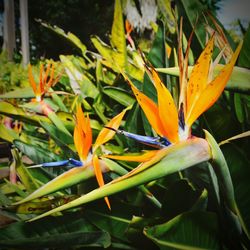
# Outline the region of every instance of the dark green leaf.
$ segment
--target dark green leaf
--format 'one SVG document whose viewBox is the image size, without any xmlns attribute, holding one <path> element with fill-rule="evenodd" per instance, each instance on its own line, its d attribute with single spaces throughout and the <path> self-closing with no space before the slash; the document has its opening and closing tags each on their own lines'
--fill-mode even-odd
<svg viewBox="0 0 250 250">
<path fill-rule="evenodd" d="M 76 158 L 77 156 L 77 154 L 67 145 L 73 144 L 73 138 L 67 134 L 61 131 L 51 124 L 45 122 L 41 122 L 42 127 L 48 132 L 51 137 L 62 149 L 66 158 Z"/>
<path fill-rule="evenodd" d="M 243 46 L 240 53 L 238 61 L 238 65 L 242 67 L 249 68 L 250 68 L 250 60 L 249 56 L 250 46 L 250 25 L 249 25 L 246 33 L 245 34 L 244 40 L 243 42 Z"/>
<path fill-rule="evenodd" d="M 145 235 L 155 242 L 161 249 L 205 249 L 220 249 L 218 231 L 217 218 L 215 214 L 207 212 L 187 212 L 189 213 L 184 213 L 167 222 L 163 224 L 151 227 L 145 229 Z"/>
<path fill-rule="evenodd" d="M 93 226 L 85 220 L 81 214 L 76 215 L 72 214 L 57 218 L 56 217 L 48 218 L 44 220 L 36 222 L 30 223 L 20 222 L 14 223 L 9 226 L 5 228 L 0 229 L 0 247 L 15 247 L 28 249 L 35 248 L 48 247 L 52 248 L 57 247 L 65 249 L 78 246 L 93 247 L 108 247 L 110 244 L 110 237 L 108 233 L 101 231 L 99 231 Z"/>
<path fill-rule="evenodd" d="M 57 155 L 42 148 L 37 146 L 28 144 L 20 141 L 18 140 L 14 140 L 13 144 L 24 154 L 28 156 L 35 164 L 40 164 L 46 162 L 58 161 L 62 159 Z"/>
<path fill-rule="evenodd" d="M 223 144 L 222 149 L 228 164 L 234 185 L 235 195 L 236 202 L 240 213 L 243 225 L 242 225 L 245 230 L 250 239 L 250 216 L 249 212 L 250 202 L 249 194 L 250 190 L 250 186 L 249 181 L 250 171 L 249 167 L 250 163 L 245 152 L 240 149 L 237 145 L 232 143 L 228 144 Z M 241 146 L 247 145 L 247 138 L 245 142 L 241 142 Z"/>
<path fill-rule="evenodd" d="M 116 87 L 104 87 L 103 92 L 105 94 L 111 98 L 115 100 L 126 107 L 130 106 L 131 105 L 135 102 L 135 99 L 126 91 L 120 88 Z"/>
</svg>

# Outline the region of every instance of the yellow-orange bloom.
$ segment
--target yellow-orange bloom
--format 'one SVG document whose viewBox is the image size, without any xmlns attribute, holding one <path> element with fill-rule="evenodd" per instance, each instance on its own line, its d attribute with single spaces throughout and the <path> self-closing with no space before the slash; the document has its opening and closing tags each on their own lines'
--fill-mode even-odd
<svg viewBox="0 0 250 250">
<path fill-rule="evenodd" d="M 34 92 L 36 99 L 37 102 L 40 102 L 45 93 L 48 92 L 49 88 L 53 85 L 58 81 L 59 77 L 54 78 L 54 64 L 49 64 L 46 69 L 47 70 L 44 70 L 44 66 L 42 63 L 40 66 L 39 82 L 38 85 L 35 81 L 32 71 L 32 66 L 29 64 L 28 66 L 29 80 L 31 86 Z"/>
<path fill-rule="evenodd" d="M 80 159 L 83 164 L 87 164 L 91 163 L 94 169 L 95 175 L 99 186 L 104 186 L 104 180 L 102 175 L 102 171 L 100 166 L 98 157 L 96 153 L 96 149 L 105 143 L 112 138 L 115 134 L 115 132 L 104 127 L 100 132 L 93 147 L 93 153 L 91 152 L 92 144 L 92 131 L 90 123 L 90 119 L 88 115 L 85 116 L 83 112 L 80 103 L 77 107 L 76 116 L 76 125 L 74 131 L 74 143 Z M 119 127 L 125 113 L 126 109 L 120 113 L 112 119 L 111 119 L 107 125 L 115 130 Z M 105 201 L 110 210 L 110 205 L 109 201 L 107 197 L 105 197 Z"/>
</svg>

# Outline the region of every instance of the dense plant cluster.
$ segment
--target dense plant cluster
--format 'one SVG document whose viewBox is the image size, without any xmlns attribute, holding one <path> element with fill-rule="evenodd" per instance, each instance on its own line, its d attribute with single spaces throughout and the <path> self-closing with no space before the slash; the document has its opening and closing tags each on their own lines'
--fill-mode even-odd
<svg viewBox="0 0 250 250">
<path fill-rule="evenodd" d="M 250 226 L 249 207 L 249 159 L 247 154 L 250 104 L 249 97 L 249 28 L 244 35 L 244 41 L 234 43 L 213 15 L 209 13 L 199 1 L 179 1 L 175 11 L 171 9 L 170 1 L 160 1 L 164 18 L 153 25 L 155 33 L 149 50 L 139 46 L 133 35 L 133 28 L 123 15 L 121 1 L 115 0 L 114 17 L 109 44 L 104 43 L 97 35 L 90 38 L 96 51 L 89 50 L 78 37 L 57 27 L 41 22 L 42 26 L 65 38 L 80 51 L 81 55 L 60 55 L 60 61 L 48 59 L 23 69 L 18 65 L 9 63 L 1 70 L 0 121 L 0 137 L 3 145 L 10 145 L 11 157 L 0 162 L 0 246 L 4 249 L 14 248 L 38 249 L 46 247 L 50 249 L 83 249 L 87 247 L 97 249 L 249 249 Z M 207 15 L 200 16 L 198 22 L 193 7 Z M 165 17 L 172 18 L 171 22 L 167 22 Z M 1 61 L 5 60 L 2 54 Z"/>
</svg>

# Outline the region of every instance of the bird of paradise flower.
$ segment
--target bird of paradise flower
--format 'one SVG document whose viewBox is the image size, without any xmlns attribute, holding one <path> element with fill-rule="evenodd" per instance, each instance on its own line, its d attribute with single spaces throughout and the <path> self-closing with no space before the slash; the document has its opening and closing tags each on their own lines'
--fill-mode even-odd
<svg viewBox="0 0 250 250">
<path fill-rule="evenodd" d="M 35 100 L 33 101 L 41 102 L 44 96 L 49 90 L 50 88 L 58 82 L 59 78 L 59 76 L 58 75 L 55 79 L 54 76 L 55 71 L 54 64 L 49 64 L 46 69 L 45 71 L 44 69 L 44 65 L 42 64 L 40 65 L 39 82 L 38 84 L 36 83 L 32 72 L 32 67 L 30 63 L 28 66 L 29 81 L 35 95 Z"/>
<path fill-rule="evenodd" d="M 35 99 L 32 99 L 32 103 L 36 104 L 35 108 L 36 112 L 37 112 L 41 113 L 49 118 L 56 126 L 58 128 L 63 132 L 69 135 L 70 135 L 69 131 L 68 130 L 60 119 L 49 104 L 44 100 L 44 96 L 49 93 L 50 88 L 56 84 L 60 78 L 60 73 L 59 75 L 55 77 L 55 67 L 53 63 L 49 63 L 46 68 L 46 70 L 43 64 L 40 65 L 39 82 L 37 84 L 36 82 L 32 71 L 32 67 L 29 63 L 28 70 L 29 78 L 29 82 L 32 88 L 35 95 Z M 27 107 L 30 108 L 29 104 Z"/>
<path fill-rule="evenodd" d="M 230 76 L 240 51 L 242 42 L 237 48 L 229 62 L 214 79 L 210 81 L 211 75 L 211 69 L 213 65 L 211 61 L 214 44 L 214 36 L 212 36 L 197 61 L 188 81 L 187 77 L 188 59 L 188 52 L 183 59 L 183 55 L 179 55 L 180 69 L 180 93 L 178 109 L 169 91 L 162 82 L 154 68 L 145 64 L 146 70 L 153 82 L 157 92 L 158 103 L 157 104 L 136 88 L 134 84 L 124 75 L 130 86 L 140 106 L 144 112 L 149 122 L 159 137 L 140 136 L 122 131 L 117 130 L 109 125 L 110 131 L 124 133 L 129 137 L 137 139 L 141 142 L 155 146 L 161 149 L 148 152 L 138 156 L 126 156 L 104 155 L 110 158 L 120 160 L 128 160 L 142 162 L 139 166 L 127 174 L 116 179 L 106 184 L 100 188 L 92 191 L 67 204 L 61 206 L 45 213 L 31 220 L 41 218 L 63 210 L 71 208 L 112 194 L 145 183 L 208 160 L 219 154 L 215 145 L 217 145 L 212 136 L 206 133 L 206 139 L 199 138 L 191 136 L 191 129 L 192 125 L 197 118 L 210 107 L 214 104 L 221 94 Z M 230 191 L 229 203 L 234 211 L 234 198 L 231 184 L 227 187 Z M 228 169 L 225 170 L 228 177 Z"/>
<path fill-rule="evenodd" d="M 158 102 L 157 104 L 143 93 L 136 88 L 126 75 L 124 75 L 132 90 L 139 104 L 152 127 L 159 137 L 154 137 L 142 136 L 126 132 L 118 129 L 116 132 L 146 144 L 161 148 L 174 144 L 192 137 L 191 130 L 193 124 L 199 117 L 203 113 L 215 103 L 223 91 L 229 79 L 243 43 L 240 43 L 234 54 L 232 56 L 230 61 L 212 81 L 211 79 L 211 73 L 215 65 L 211 62 L 214 44 L 214 34 L 210 39 L 197 61 L 188 80 L 187 75 L 188 66 L 187 62 L 188 58 L 188 53 L 184 59 L 180 57 L 178 62 L 182 65 L 180 68 L 180 95 L 178 109 L 170 92 L 163 83 L 153 66 L 145 64 L 146 71 L 153 83 L 156 89 Z M 144 153 L 145 159 L 142 155 L 137 157 L 128 155 L 124 156 L 107 155 L 106 157 L 113 159 L 131 161 L 147 161 L 149 156 L 154 154 L 156 151 Z"/>
<path fill-rule="evenodd" d="M 98 158 L 97 149 L 102 145 L 111 140 L 115 133 L 115 132 L 104 127 L 98 135 L 94 144 L 92 144 L 92 130 L 89 116 L 83 112 L 80 104 L 77 105 L 76 112 L 76 125 L 74 131 L 74 141 L 75 147 L 79 157 L 79 160 L 74 159 L 72 158 L 65 160 L 54 162 L 49 162 L 32 166 L 29 168 L 46 167 L 50 167 L 69 166 L 74 167 L 69 170 L 58 176 L 54 179 L 43 186 L 19 202 L 14 204 L 17 205 L 34 199 L 48 194 L 75 184 L 83 180 L 90 178 L 93 174 L 93 171 L 96 178 L 99 186 L 104 186 L 104 180 L 102 174 L 109 170 L 108 165 L 102 160 Z M 115 130 L 119 127 L 122 120 L 127 110 L 125 109 L 117 115 L 108 122 L 107 126 Z M 104 197 L 105 200 L 109 209 L 111 208 L 110 203 L 107 197 Z"/>
</svg>

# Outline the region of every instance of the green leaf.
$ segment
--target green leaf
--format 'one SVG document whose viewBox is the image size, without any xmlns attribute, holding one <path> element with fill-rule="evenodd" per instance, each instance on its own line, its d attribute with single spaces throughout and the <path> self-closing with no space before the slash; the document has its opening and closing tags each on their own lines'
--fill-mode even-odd
<svg viewBox="0 0 250 250">
<path fill-rule="evenodd" d="M 159 246 L 161 250 L 170 249 L 188 249 L 192 250 L 213 249 L 220 249 L 219 236 L 217 217 L 214 213 L 204 212 L 192 212 L 184 213 L 179 215 L 173 219 L 163 224 L 147 228 L 144 230 L 144 234 L 153 241 Z"/>
<path fill-rule="evenodd" d="M 124 26 L 123 15 L 121 3 L 121 0 L 115 0 L 114 15 L 114 16 L 111 33 L 111 45 L 113 49 L 113 54 L 112 52 L 114 62 L 118 64 L 121 68 L 121 69 L 125 69 L 127 65 L 127 55 L 126 44 Z"/>
<path fill-rule="evenodd" d="M 79 38 L 72 33 L 71 32 L 65 33 L 66 32 L 62 29 L 56 26 L 52 26 L 46 23 L 42 22 L 40 22 L 41 24 L 42 25 L 47 28 L 62 36 L 70 41 L 77 47 L 81 50 L 83 55 L 84 55 L 87 49 L 85 45 L 81 42 Z"/>
<path fill-rule="evenodd" d="M 132 108 L 129 112 L 127 118 L 125 122 L 124 129 L 129 132 L 137 134 L 144 134 L 144 129 L 148 133 L 150 134 L 152 129 L 151 128 L 150 124 L 148 123 L 147 119 L 140 109 L 139 103 L 135 102 Z M 129 147 L 131 152 L 136 152 L 143 147 L 142 144 L 139 143 L 134 140 L 130 139 L 126 137 L 123 138 L 121 137 L 124 141 L 125 140 Z M 147 124 L 149 124 L 147 128 L 145 124 L 144 125 L 143 127 L 142 125 L 146 119 Z"/>
<path fill-rule="evenodd" d="M 94 171 L 92 166 L 87 167 L 87 169 L 84 165 L 83 167 L 76 167 L 69 170 L 63 173 L 44 185 L 19 202 L 18 202 L 14 204 L 19 204 L 24 203 L 51 193 L 53 193 L 57 191 L 67 187 L 72 186 L 82 181 L 86 180 L 95 176 Z"/>
<path fill-rule="evenodd" d="M 167 26 L 168 29 L 172 34 L 175 33 L 176 28 L 175 25 L 175 19 L 171 5 L 171 1 L 167 0 L 157 0 L 157 4 L 160 12 L 162 13 L 162 17 L 164 21 Z"/>
<path fill-rule="evenodd" d="M 68 202 L 75 199 L 78 196 L 74 195 L 62 195 L 64 196 L 60 196 L 45 198 L 45 197 L 29 202 L 24 203 L 17 205 L 11 206 L 6 208 L 7 210 L 14 211 L 18 214 L 40 214 L 52 209 L 53 208 L 59 206 Z"/>
<path fill-rule="evenodd" d="M 245 232 L 250 240 L 250 216 L 249 212 L 250 200 L 249 196 L 250 188 L 249 180 L 250 172 L 249 166 L 250 164 L 247 153 L 248 152 L 244 153 L 236 144 L 232 143 L 222 144 L 222 150 L 226 158 L 229 167 L 233 182 L 235 194 L 236 201 L 238 210 L 237 212 L 242 226 Z M 242 146 L 246 145 L 248 143 L 244 144 L 244 141 L 240 141 Z"/>
<path fill-rule="evenodd" d="M 104 87 L 103 89 L 103 93 L 107 95 L 111 98 L 115 100 L 124 106 L 127 107 L 131 105 L 135 102 L 135 99 L 124 90 L 120 88 L 116 87 Z"/>
<path fill-rule="evenodd" d="M 117 66 L 114 64 L 113 63 L 113 60 L 112 55 L 113 51 L 111 47 L 104 43 L 100 38 L 96 36 L 92 36 L 91 38 L 91 42 L 92 42 L 94 46 L 101 55 L 103 57 L 102 63 L 103 61 L 103 60 L 108 62 L 108 65 L 104 64 L 108 67 L 112 68 L 112 64 L 113 64 L 113 69 L 114 71 L 118 72 Z"/>
<path fill-rule="evenodd" d="M 31 87 L 29 85 L 28 87 L 22 88 L 15 88 L 15 90 L 5 93 L 0 95 L 0 98 L 5 99 L 22 98 L 34 98 L 35 96 L 33 91 Z"/>
<path fill-rule="evenodd" d="M 203 48 L 205 43 L 205 39 L 206 35 L 205 36 L 204 22 L 198 22 L 194 30 L 194 26 L 196 22 L 197 16 L 198 16 L 202 13 L 207 10 L 205 5 L 201 5 L 203 4 L 201 2 L 197 0 L 193 0 L 189 1 L 182 0 L 178 2 L 181 6 L 184 11 L 187 18 L 184 25 L 184 28 L 187 28 L 189 26 L 192 30 L 193 28 L 195 33 L 197 40 L 198 38 L 198 43 L 197 45 L 197 41 L 195 46 L 200 45 L 200 48 Z"/>
<path fill-rule="evenodd" d="M 49 119 L 53 122 L 58 129 L 69 136 L 71 136 L 70 132 L 68 130 L 63 122 L 57 115 L 55 112 L 52 111 L 48 113 L 48 115 Z"/>
<path fill-rule="evenodd" d="M 199 192 L 195 191 L 194 189 L 187 180 L 183 179 L 177 181 L 170 186 L 168 188 L 163 197 L 162 197 L 164 200 L 163 204 L 162 209 L 164 212 L 163 216 L 168 219 L 178 215 L 179 214 L 188 211 L 194 204 L 197 200 L 199 196 Z"/>
<path fill-rule="evenodd" d="M 100 247 L 105 248 L 110 245 L 110 237 L 107 232 L 99 231 L 86 220 L 85 220 L 81 214 L 74 214 L 72 215 L 67 215 L 62 218 L 48 218 L 42 221 L 30 223 L 20 222 L 14 223 L 7 227 L 0 229 L 0 246 L 4 248 L 9 247 L 7 248 L 19 247 L 27 249 L 36 248 L 58 248 L 62 249 L 76 247 Z"/>
<path fill-rule="evenodd" d="M 124 241 L 125 239 L 124 235 L 128 227 L 130 222 L 127 218 L 123 218 L 122 215 L 119 215 L 115 214 L 112 206 L 112 212 L 108 213 L 105 213 L 93 210 L 86 210 L 85 214 L 89 221 L 103 231 L 107 231 L 110 235 L 115 237 Z"/>
<path fill-rule="evenodd" d="M 19 137 L 18 133 L 13 130 L 14 129 L 10 129 L 6 128 L 3 124 L 0 124 L 0 138 L 2 138 L 2 139 L 12 143 L 14 141 L 12 140 L 19 139 Z"/>
<path fill-rule="evenodd" d="M 78 58 L 73 58 L 73 59 L 63 55 L 60 55 L 60 59 L 64 66 L 67 74 L 70 80 L 70 83 L 71 87 L 75 94 L 81 94 L 83 98 L 88 97 L 90 97 L 94 99 L 98 94 L 99 91 L 96 87 L 88 77 L 83 70 L 81 70 L 79 64 L 80 66 L 79 60 L 76 59 Z"/>
<path fill-rule="evenodd" d="M 57 105 L 60 109 L 61 111 L 68 112 L 68 110 L 66 106 L 64 104 L 62 98 L 59 97 L 56 93 L 52 93 L 51 95 L 53 100 Z"/>
<path fill-rule="evenodd" d="M 46 162 L 57 161 L 61 160 L 61 158 L 57 155 L 42 148 L 37 146 L 25 143 L 19 140 L 14 140 L 13 143 L 21 152 L 29 157 L 34 163 L 38 164 Z"/>
<path fill-rule="evenodd" d="M 214 138 L 212 136 L 208 131 L 205 131 L 206 140 L 207 140 L 211 148 L 212 159 L 212 163 L 211 163 L 217 176 L 220 189 L 224 197 L 225 201 L 227 205 L 232 211 L 236 213 L 237 210 L 236 205 L 234 194 L 234 190 L 232 181 L 231 177 L 226 161 L 222 152 Z"/>
<path fill-rule="evenodd" d="M 29 192 L 31 192 L 37 189 L 39 186 L 28 169 L 24 166 L 21 160 L 18 150 L 15 148 L 11 150 L 11 151 L 13 158 L 13 159 L 15 166 L 16 171 L 21 181 L 25 187 Z"/>
<path fill-rule="evenodd" d="M 155 158 L 154 162 L 149 164 L 145 166 L 144 165 L 137 170 L 137 174 L 133 172 L 123 176 L 119 179 L 114 180 L 114 181 L 103 186 L 90 192 L 71 202 L 67 204 L 52 210 L 37 217 L 35 219 L 41 218 L 60 211 L 87 203 L 113 194 L 151 181 L 176 172 L 192 166 L 201 162 L 209 160 L 210 154 L 207 142 L 203 139 L 195 138 L 196 139 L 191 139 L 184 142 L 181 142 L 165 149 L 167 151 L 163 151 L 165 156 L 161 155 L 162 158 L 158 159 L 157 155 L 158 163 Z M 105 157 L 103 160 L 106 161 Z"/>
<path fill-rule="evenodd" d="M 48 123 L 42 122 L 41 123 L 42 126 L 51 137 L 58 145 L 63 151 L 65 156 L 65 158 L 76 158 L 77 156 L 77 154 L 68 146 L 74 144 L 73 139 L 73 137 L 61 131 L 54 126 Z"/>
<path fill-rule="evenodd" d="M 240 123 L 243 123 L 244 121 L 244 114 L 243 105 L 241 99 L 241 95 L 239 93 L 235 93 L 234 96 L 234 97 L 235 113 L 237 118 Z"/>
<path fill-rule="evenodd" d="M 242 67 L 234 66 L 231 76 L 226 86 L 226 89 L 241 92 L 245 93 L 243 92 L 249 93 L 250 91 L 250 83 L 249 85 L 250 79 L 250 70 Z M 173 67 L 169 68 L 157 68 L 156 70 L 163 73 L 168 74 L 175 76 L 179 76 L 179 67 Z M 220 72 L 224 65 L 220 64 L 217 64 L 214 70 L 214 78 Z M 193 67 L 194 66 L 189 66 L 188 69 L 188 74 L 190 75 L 192 71 Z"/>
<path fill-rule="evenodd" d="M 250 46 L 250 25 L 249 25 L 246 33 L 245 34 L 242 48 L 239 56 L 238 63 L 239 66 L 247 68 L 250 68 L 250 60 L 249 56 Z"/>
<path fill-rule="evenodd" d="M 10 103 L 2 101 L 1 103 L 0 101 L 0 114 L 2 114 L 13 118 L 18 120 L 33 124 L 34 125 L 38 125 L 39 127 L 39 122 L 41 121 L 50 122 L 50 121 L 47 117 L 40 115 L 29 114 L 29 113 L 24 111 L 23 109 L 16 107 Z"/>
</svg>

